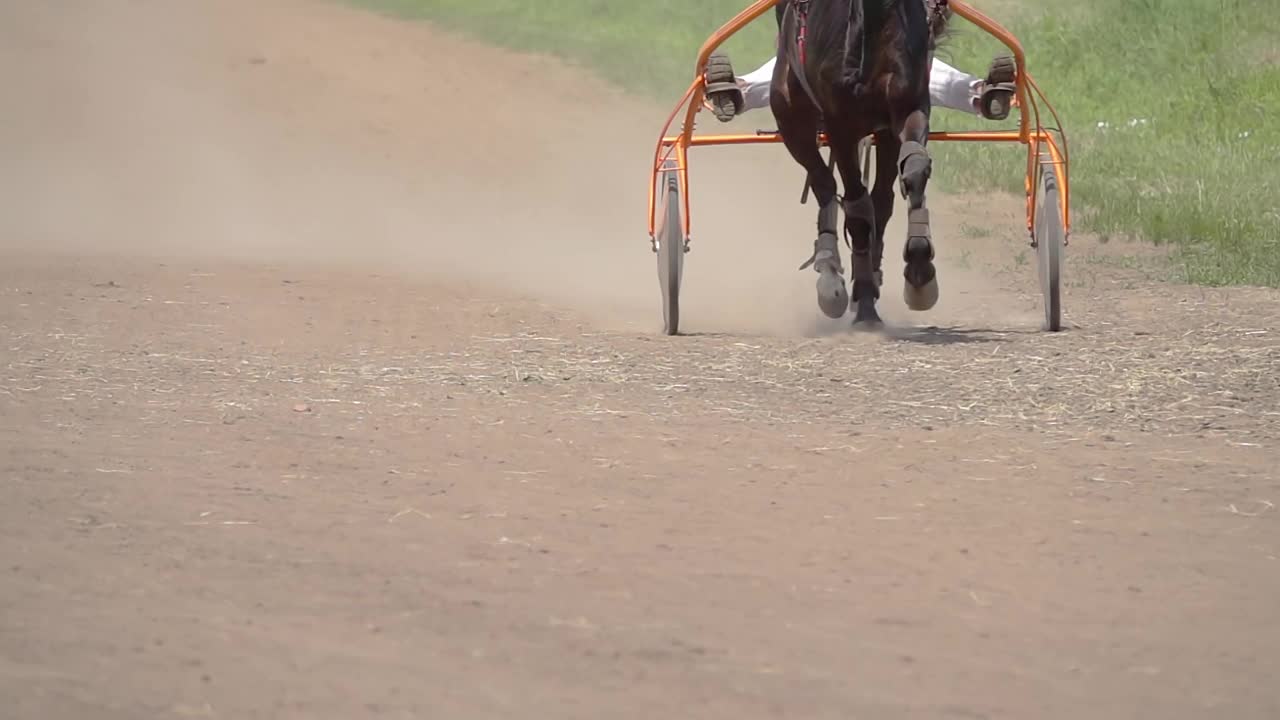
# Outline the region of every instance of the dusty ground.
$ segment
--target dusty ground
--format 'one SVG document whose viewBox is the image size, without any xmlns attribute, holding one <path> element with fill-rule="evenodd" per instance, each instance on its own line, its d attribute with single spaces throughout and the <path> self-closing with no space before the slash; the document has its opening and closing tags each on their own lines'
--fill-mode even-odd
<svg viewBox="0 0 1280 720">
<path fill-rule="evenodd" d="M 1157 254 L 1078 238 L 1070 250 L 1067 333 L 1041 334 L 1033 271 L 1018 244 L 1018 202 L 983 197 L 933 199 L 945 253 L 942 306 L 926 316 L 907 315 L 889 286 L 887 337 L 854 336 L 815 318 L 811 273 L 794 272 L 807 253 L 812 206 L 797 206 L 798 175 L 779 149 L 709 152 L 697 160 L 695 238 L 688 279 L 688 338 L 662 338 L 653 261 L 644 237 L 644 164 L 665 109 L 622 96 L 548 61 L 483 49 L 419 27 L 309 0 L 80 0 L 63 3 L 0 2 L 0 82 L 6 89 L 0 174 L 0 700 L 6 718 L 327 717 L 1276 718 L 1280 713 L 1278 394 L 1280 295 L 1266 290 L 1198 290 L 1161 281 Z"/>
</svg>

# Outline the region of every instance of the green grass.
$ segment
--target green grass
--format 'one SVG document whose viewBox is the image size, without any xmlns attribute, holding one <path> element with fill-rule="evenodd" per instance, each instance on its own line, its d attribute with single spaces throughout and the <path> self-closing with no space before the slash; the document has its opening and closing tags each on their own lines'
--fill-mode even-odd
<svg viewBox="0 0 1280 720">
<path fill-rule="evenodd" d="M 355 0 L 358 4 L 405 17 L 429 19 L 441 25 L 497 45 L 552 54 L 638 92 L 674 103 L 692 80 L 697 51 L 709 35 L 749 4 L 751 0 Z M 725 46 L 746 73 L 772 55 L 774 30 L 770 14 L 738 34 Z"/>
<path fill-rule="evenodd" d="M 1173 244 L 1184 280 L 1206 284 L 1250 284 L 1280 287 L 1280 64 L 1274 38 L 1280 37 L 1280 16 L 1271 0 L 1079 0 L 1068 9 L 1053 0 L 978 2 L 1024 42 L 1031 71 L 1061 113 L 1071 143 L 1076 230 Z M 688 83 L 697 49 L 710 33 L 748 3 L 743 0 L 357 0 L 377 9 L 431 20 L 495 44 L 555 54 L 637 91 L 672 103 Z M 935 168 L 939 186 L 950 189 L 993 188 L 1020 193 L 1025 157 L 1015 146 L 938 145 Z M 950 63 L 979 75 L 999 46 L 975 28 L 957 19 L 956 32 L 940 54 Z M 752 69 L 772 53 L 772 17 L 767 15 L 728 44 L 740 73 Z M 940 110 L 933 115 L 936 129 L 992 127 L 992 122 Z"/>
<path fill-rule="evenodd" d="M 1063 115 L 1072 153 L 1073 200 L 1078 209 L 1077 227 L 1107 236 L 1131 236 L 1174 245 L 1184 279 L 1203 284 L 1252 284 L 1280 287 L 1280 207 L 1275 194 L 1280 185 L 1280 66 L 1275 63 L 1274 39 L 1280 34 L 1280 21 L 1267 0 L 1084 0 L 1065 17 L 1055 12 L 1026 13 L 1007 22 L 1027 48 L 1029 69 Z M 968 145 L 939 150 L 942 182 L 952 186 L 978 184 L 1020 192 L 1022 156 Z M 964 25 L 942 53 L 961 67 L 983 68 L 997 46 L 978 31 Z M 973 126 L 972 120 L 936 112 L 935 123 L 942 127 Z"/>
</svg>

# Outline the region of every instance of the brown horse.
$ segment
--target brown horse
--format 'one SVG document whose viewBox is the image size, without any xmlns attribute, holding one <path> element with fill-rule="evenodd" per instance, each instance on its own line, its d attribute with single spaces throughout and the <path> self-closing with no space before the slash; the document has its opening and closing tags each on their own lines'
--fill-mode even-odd
<svg viewBox="0 0 1280 720">
<path fill-rule="evenodd" d="M 904 248 L 904 297 L 911 310 L 928 310 L 939 297 L 926 196 L 932 161 L 926 149 L 930 118 L 929 75 L 932 57 L 951 17 L 945 0 L 782 0 L 776 9 L 780 40 L 769 100 L 783 141 L 791 155 L 804 169 L 819 205 L 818 233 L 813 256 L 800 269 L 812 266 L 818 274 L 817 289 L 819 306 L 829 317 L 840 318 L 851 306 L 856 312 L 854 323 L 880 324 L 876 303 L 880 295 L 884 233 L 893 211 L 895 181 L 900 179 L 902 195 L 909 200 L 907 239 Z M 842 201 L 845 218 L 845 233 L 852 251 L 852 293 L 845 289 L 837 231 L 837 212 Z M 858 161 L 859 143 L 870 135 L 876 139 L 875 185 L 868 193 Z M 820 154 L 819 132 L 825 132 L 846 193 L 839 198 L 834 174 Z"/>
</svg>

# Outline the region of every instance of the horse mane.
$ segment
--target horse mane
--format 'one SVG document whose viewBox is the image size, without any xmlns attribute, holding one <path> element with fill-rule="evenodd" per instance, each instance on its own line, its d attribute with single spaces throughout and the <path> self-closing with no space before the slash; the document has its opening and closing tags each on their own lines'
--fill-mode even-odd
<svg viewBox="0 0 1280 720">
<path fill-rule="evenodd" d="M 947 0 L 925 0 L 928 12 L 930 31 L 930 51 L 936 51 L 949 40 L 953 32 L 950 22 L 953 17 L 954 13 Z"/>
</svg>

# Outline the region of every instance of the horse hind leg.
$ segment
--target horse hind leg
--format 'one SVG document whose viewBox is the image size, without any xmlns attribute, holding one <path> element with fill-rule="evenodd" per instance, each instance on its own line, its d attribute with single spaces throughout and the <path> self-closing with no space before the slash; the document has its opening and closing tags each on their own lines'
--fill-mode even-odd
<svg viewBox="0 0 1280 720">
<path fill-rule="evenodd" d="M 894 191 L 899 172 L 898 161 L 901 145 L 900 139 L 891 131 L 879 131 L 876 135 L 876 160 L 875 181 L 871 194 L 875 213 L 877 242 L 874 251 L 874 263 L 877 282 L 883 285 L 883 254 L 887 227 L 893 215 L 894 207 Z"/>
<path fill-rule="evenodd" d="M 939 288 L 934 264 L 935 252 L 931 237 L 929 211 L 926 206 L 926 189 L 931 174 L 932 162 L 925 145 L 928 133 L 928 116 L 924 110 L 915 110 L 907 117 L 899 134 L 902 143 L 897 162 L 903 195 L 908 201 L 908 235 L 904 250 L 904 300 L 909 308 L 916 311 L 926 311 L 935 306 L 939 298 Z"/>
<path fill-rule="evenodd" d="M 849 238 L 852 250 L 853 278 L 850 304 L 855 313 L 854 325 L 877 327 L 882 324 L 876 308 L 880 293 L 876 267 L 879 241 L 877 215 L 873 200 L 864 184 L 859 163 L 857 143 L 850 137 L 832 136 L 833 152 L 838 152 L 837 159 L 846 194 L 844 203 L 845 219 L 845 231 Z"/>
<path fill-rule="evenodd" d="M 844 206 L 846 217 L 846 230 L 851 240 L 853 259 L 853 279 L 850 303 L 855 312 L 854 324 L 877 328 L 883 323 L 876 308 L 880 295 L 880 281 L 876 266 L 877 247 L 879 243 L 876 227 L 876 213 L 872 197 L 863 187 L 862 195 L 856 200 L 846 200 Z"/>
</svg>

